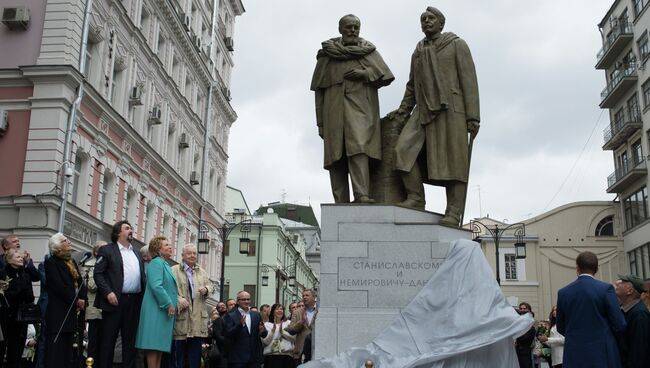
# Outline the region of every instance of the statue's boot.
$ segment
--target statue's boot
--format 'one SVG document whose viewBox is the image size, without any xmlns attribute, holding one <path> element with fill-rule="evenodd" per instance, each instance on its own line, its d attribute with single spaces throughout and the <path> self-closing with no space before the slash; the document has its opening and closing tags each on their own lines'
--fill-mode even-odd
<svg viewBox="0 0 650 368">
<path fill-rule="evenodd" d="M 357 203 L 376 203 L 376 201 L 368 196 L 367 195 L 363 195 L 358 198 L 355 198 L 354 202 Z"/>
<path fill-rule="evenodd" d="M 459 227 L 460 219 L 462 214 L 459 208 L 454 206 L 448 206 L 445 212 L 445 216 L 439 221 L 439 224 L 448 226 Z"/>
<path fill-rule="evenodd" d="M 407 196 L 405 200 L 397 204 L 398 205 L 420 210 L 425 210 L 425 204 L 424 189 L 419 168 L 417 164 L 415 164 L 411 172 L 402 172 L 401 176 Z"/>
</svg>

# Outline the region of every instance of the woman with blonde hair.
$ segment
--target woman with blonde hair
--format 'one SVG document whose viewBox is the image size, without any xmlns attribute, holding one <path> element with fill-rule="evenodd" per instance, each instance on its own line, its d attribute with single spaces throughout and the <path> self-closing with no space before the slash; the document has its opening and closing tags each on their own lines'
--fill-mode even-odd
<svg viewBox="0 0 650 368">
<path fill-rule="evenodd" d="M 147 267 L 147 278 L 146 287 L 141 308 L 139 324 L 136 339 L 136 348 L 146 350 L 147 368 L 160 368 L 163 351 L 169 353 L 171 349 L 172 337 L 178 297 L 177 293 L 176 280 L 168 263 L 173 253 L 173 248 L 167 238 L 163 236 L 156 236 L 149 243 L 149 252 L 152 258 Z"/>
</svg>

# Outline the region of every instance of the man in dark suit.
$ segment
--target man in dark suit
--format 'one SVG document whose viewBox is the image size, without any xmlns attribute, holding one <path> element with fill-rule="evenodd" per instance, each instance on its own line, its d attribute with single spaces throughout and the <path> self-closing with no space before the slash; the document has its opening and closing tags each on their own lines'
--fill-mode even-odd
<svg viewBox="0 0 650 368">
<path fill-rule="evenodd" d="M 133 237 L 133 231 L 131 225 L 126 221 L 121 221 L 112 226 L 111 243 L 100 248 L 98 253 L 94 271 L 94 279 L 97 286 L 97 294 L 94 305 L 102 310 L 102 336 L 99 343 L 100 356 L 98 368 L 108 368 L 112 367 L 115 344 L 118 334 L 121 333 L 122 343 L 122 367 L 127 368 L 134 368 L 136 359 L 135 338 L 138 326 L 142 298 L 145 287 L 145 274 L 143 261 L 139 253 L 131 244 Z"/>
<path fill-rule="evenodd" d="M 593 252 L 584 252 L 579 254 L 576 260 L 578 279 L 567 286 L 558 291 L 557 312 L 557 329 L 565 338 L 563 365 L 569 367 L 620 368 L 621 364 L 617 340 L 626 328 L 626 323 L 622 312 L 619 307 L 613 285 L 595 279 L 594 276 L 598 270 L 598 258 Z"/>
<path fill-rule="evenodd" d="M 262 321 L 261 316 L 258 312 L 250 310 L 250 294 L 245 291 L 240 291 L 237 295 L 237 307 L 224 316 L 225 331 L 225 335 L 228 342 L 228 368 L 260 368 L 263 361 L 262 347 L 260 337 L 265 337 L 267 332 Z"/>
<path fill-rule="evenodd" d="M 633 275 L 618 275 L 619 279 L 615 283 L 615 291 L 625 318 L 627 324 L 627 328 L 620 345 L 621 351 L 622 364 L 623 368 L 646 367 L 650 367 L 650 313 L 644 304 L 640 301 L 640 296 L 645 290 L 643 279 Z"/>
</svg>

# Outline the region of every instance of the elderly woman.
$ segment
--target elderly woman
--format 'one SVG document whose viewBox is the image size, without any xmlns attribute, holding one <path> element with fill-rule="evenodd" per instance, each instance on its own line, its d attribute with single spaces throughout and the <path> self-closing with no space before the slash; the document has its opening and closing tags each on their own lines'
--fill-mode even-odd
<svg viewBox="0 0 650 368">
<path fill-rule="evenodd" d="M 4 256 L 6 263 L 5 273 L 10 281 L 2 299 L 3 308 L 0 312 L 1 317 L 3 320 L 3 330 L 6 346 L 6 363 L 5 367 L 12 368 L 20 367 L 20 362 L 27 333 L 27 324 L 16 321 L 17 313 L 20 305 L 31 303 L 34 301 L 34 296 L 30 277 L 25 270 L 23 257 L 24 252 L 18 249 L 13 248 L 7 250 Z"/>
<path fill-rule="evenodd" d="M 48 303 L 45 315 L 45 320 L 48 327 L 46 339 L 45 367 L 62 367 L 70 365 L 73 355 L 73 345 L 75 338 L 75 332 L 79 330 L 78 321 L 79 314 L 84 312 L 87 301 L 87 291 L 77 264 L 71 257 L 72 244 L 63 233 L 58 233 L 49 238 L 48 244 L 50 255 L 45 262 L 45 272 L 47 283 Z"/>
<path fill-rule="evenodd" d="M 263 353 L 264 355 L 264 368 L 291 368 L 295 367 L 293 356 L 295 337 L 285 330 L 291 322 L 285 319 L 284 308 L 282 304 L 273 304 L 269 316 L 269 321 L 264 324 L 268 334 L 262 340 L 264 347 Z"/>
<path fill-rule="evenodd" d="M 136 337 L 136 348 L 146 350 L 147 368 L 160 368 L 163 351 L 170 353 L 178 297 L 177 292 L 176 280 L 168 263 L 173 253 L 173 248 L 166 237 L 159 236 L 152 239 L 149 244 L 149 251 L 152 259 L 147 266 L 147 282 L 142 304 L 138 329 Z"/>
</svg>

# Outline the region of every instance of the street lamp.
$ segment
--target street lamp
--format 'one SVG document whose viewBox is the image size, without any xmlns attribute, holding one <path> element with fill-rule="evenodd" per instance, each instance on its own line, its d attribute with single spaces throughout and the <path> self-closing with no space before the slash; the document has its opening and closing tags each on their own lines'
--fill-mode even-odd
<svg viewBox="0 0 650 368">
<path fill-rule="evenodd" d="M 250 239 L 246 237 L 243 237 L 238 240 L 240 240 L 239 247 L 239 253 L 242 254 L 247 254 L 249 253 Z"/>
<path fill-rule="evenodd" d="M 209 254 L 209 247 L 210 239 L 208 234 L 209 230 L 207 223 L 203 221 L 200 221 L 199 232 L 199 236 L 197 242 L 197 250 L 198 254 Z"/>
<path fill-rule="evenodd" d="M 266 265 L 263 265 L 262 270 L 262 281 L 261 279 L 262 286 L 268 286 L 269 282 L 268 269 L 268 267 L 263 267 Z"/>
<path fill-rule="evenodd" d="M 234 224 L 225 219 L 223 221 L 222 226 L 214 226 L 221 236 L 222 250 L 220 276 L 220 298 L 223 300 L 225 284 L 225 253 L 224 255 L 225 245 L 232 230 L 241 225 L 241 230 L 242 236 L 240 240 L 239 252 L 243 254 L 248 254 L 250 241 L 247 235 L 250 231 L 252 221 L 250 217 L 244 217 L 242 220 Z"/>
<path fill-rule="evenodd" d="M 496 281 L 500 286 L 499 261 L 499 243 L 504 233 L 508 230 L 512 229 L 516 238 L 515 247 L 516 259 L 522 259 L 526 258 L 526 243 L 522 241 L 525 234 L 525 223 L 517 223 L 509 225 L 504 228 L 499 228 L 498 223 L 491 226 L 486 225 L 477 220 L 470 220 L 470 228 L 474 236 L 474 240 L 480 242 L 481 231 L 481 227 L 487 230 L 487 231 L 493 240 L 495 244 L 496 268 Z"/>
</svg>

